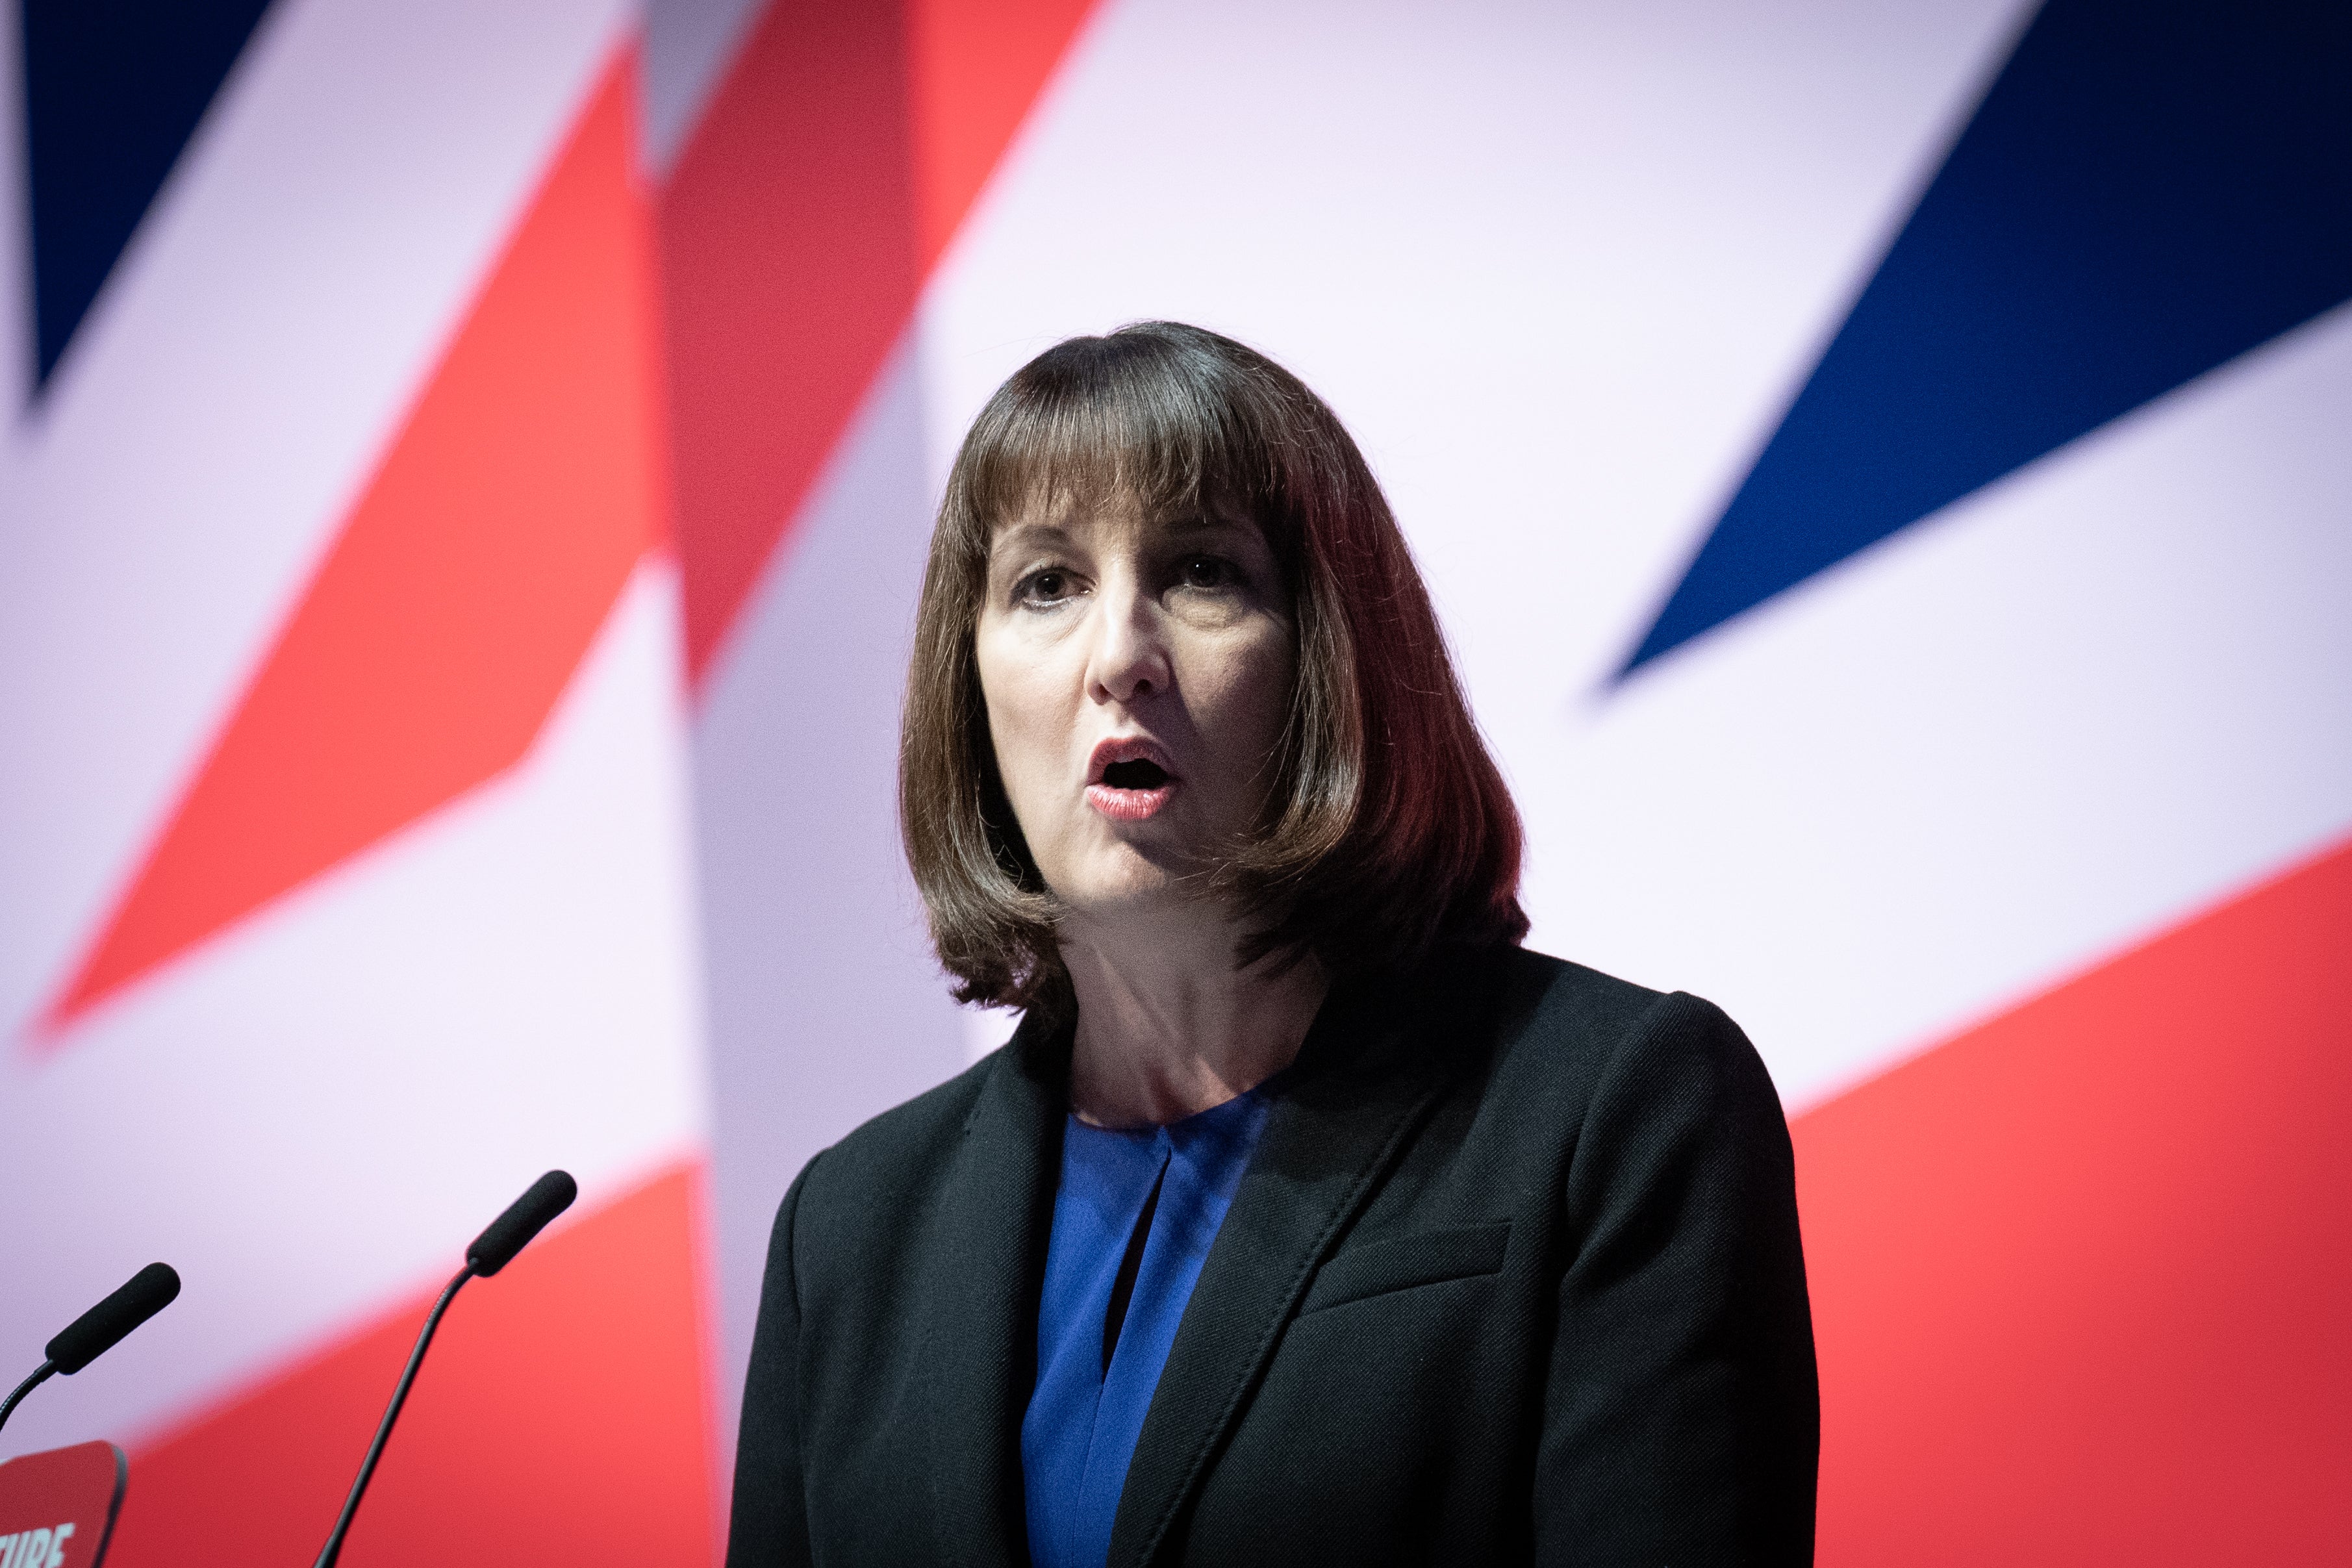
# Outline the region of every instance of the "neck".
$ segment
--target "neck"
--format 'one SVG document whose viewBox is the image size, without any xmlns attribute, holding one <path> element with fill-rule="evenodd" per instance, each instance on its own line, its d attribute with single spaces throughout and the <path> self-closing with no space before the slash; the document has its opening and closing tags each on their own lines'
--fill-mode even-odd
<svg viewBox="0 0 2352 1568">
<path fill-rule="evenodd" d="M 1071 1068 L 1071 1105 L 1082 1121 L 1103 1126 L 1164 1125 L 1224 1102 L 1257 1086 L 1294 1060 L 1329 984 L 1323 967 L 1310 957 L 1276 974 L 1264 963 L 1237 970 L 1234 957 L 1242 931 L 1230 920 L 1206 909 L 1161 912 L 1139 930 L 1112 930 L 1074 920 L 1064 930 L 1061 950 L 1079 1004 Z"/>
</svg>

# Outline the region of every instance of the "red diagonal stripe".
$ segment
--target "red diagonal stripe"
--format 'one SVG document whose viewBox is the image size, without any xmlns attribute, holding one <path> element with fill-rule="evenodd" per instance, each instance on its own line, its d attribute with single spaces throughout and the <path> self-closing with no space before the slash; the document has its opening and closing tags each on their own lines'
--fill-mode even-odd
<svg viewBox="0 0 2352 1568">
<path fill-rule="evenodd" d="M 1819 1559 L 1824 1565 L 2321 1563 L 2352 1557 L 2352 1254 L 2346 1211 L 2352 1195 L 2352 846 L 2347 846 L 1799 1119 L 1794 1129 L 1824 1401 Z"/>
<path fill-rule="evenodd" d="M 916 162 L 917 232 L 924 272 L 928 274 L 953 237 L 1093 7 L 1093 0 L 911 0 L 908 7 L 909 97 Z"/>
<path fill-rule="evenodd" d="M 48 1011 L 52 1026 L 69 1019 L 119 986 L 514 763 L 528 749 L 633 568 L 656 537 L 660 484 L 646 205 L 635 164 L 634 57 L 624 51 L 611 64 L 472 309 L 332 547 L 86 958 Z"/>
<path fill-rule="evenodd" d="M 912 5 L 773 0 L 760 17 L 677 163 L 660 203 L 677 517 L 689 669 L 700 678 L 910 315 L 925 274 L 980 190 L 1088 10 L 1087 0 L 917 0 Z"/>
</svg>

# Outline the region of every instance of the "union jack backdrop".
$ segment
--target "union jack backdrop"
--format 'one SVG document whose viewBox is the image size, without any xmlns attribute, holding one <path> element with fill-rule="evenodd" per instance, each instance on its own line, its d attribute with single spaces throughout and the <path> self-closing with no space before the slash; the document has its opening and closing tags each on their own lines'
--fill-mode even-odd
<svg viewBox="0 0 2352 1568">
<path fill-rule="evenodd" d="M 896 843 L 897 707 L 932 505 L 961 429 L 1000 379 L 1057 338 L 1154 316 L 1198 321 L 1265 349 L 1331 399 L 1390 489 L 1528 822 L 1535 946 L 1723 1005 L 1757 1039 L 1793 1121 L 1823 1389 L 1823 1563 L 2341 1563 L 2352 1545 L 2352 10 L 2311 0 L 12 0 L 0 87 L 0 1353 L 33 1366 L 47 1336 L 150 1258 L 181 1268 L 181 1301 L 100 1363 L 27 1402 L 0 1455 L 112 1436 L 133 1456 L 116 1563 L 307 1562 L 325 1535 L 429 1298 L 480 1225 L 548 1166 L 581 1178 L 573 1214 L 450 1314 L 344 1559 L 364 1564 L 711 1562 L 769 1216 L 810 1153 L 991 1047 L 1008 1022 L 949 1002 Z"/>
</svg>

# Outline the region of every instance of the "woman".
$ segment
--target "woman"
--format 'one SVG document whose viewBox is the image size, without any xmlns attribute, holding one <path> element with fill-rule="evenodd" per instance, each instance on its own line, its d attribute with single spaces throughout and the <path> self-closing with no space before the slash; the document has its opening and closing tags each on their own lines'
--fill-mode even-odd
<svg viewBox="0 0 2352 1568">
<path fill-rule="evenodd" d="M 957 1079 L 867 1124 L 810 1163 L 778 1213 L 742 1416 L 730 1564 L 1283 1563 L 1785 1563 L 1811 1561 L 1818 1402 L 1787 1131 L 1771 1083 L 1738 1027 L 1705 1001 L 1654 993 L 1519 949 L 1518 819 L 1458 690 L 1428 598 L 1375 480 L 1332 413 L 1288 373 L 1239 344 L 1189 326 L 1150 323 L 1059 344 L 1012 377 L 979 416 L 950 476 L 920 607 L 901 751 L 902 827 L 939 952 L 961 1000 L 1024 1009 L 1012 1043 Z"/>
</svg>

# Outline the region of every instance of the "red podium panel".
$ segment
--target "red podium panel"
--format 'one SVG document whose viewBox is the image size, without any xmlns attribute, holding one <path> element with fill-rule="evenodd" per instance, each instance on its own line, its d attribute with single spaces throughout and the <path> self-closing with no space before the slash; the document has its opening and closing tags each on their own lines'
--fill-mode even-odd
<svg viewBox="0 0 2352 1568">
<path fill-rule="evenodd" d="M 127 1468 L 122 1449 L 100 1440 L 25 1456 L 0 1465 L 0 1568 L 100 1568 L 121 1500 Z"/>
</svg>

